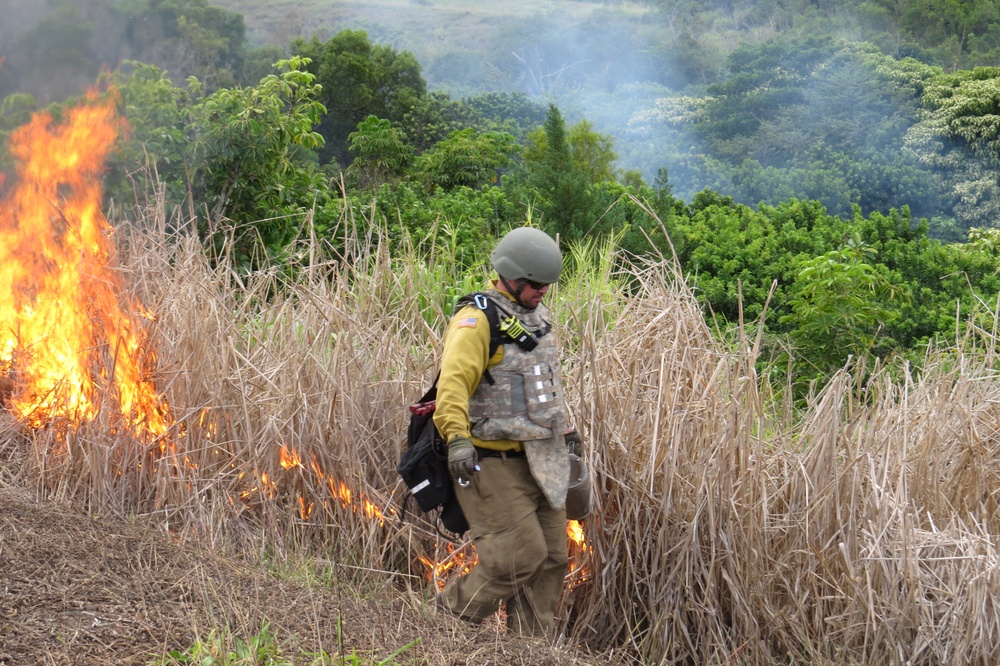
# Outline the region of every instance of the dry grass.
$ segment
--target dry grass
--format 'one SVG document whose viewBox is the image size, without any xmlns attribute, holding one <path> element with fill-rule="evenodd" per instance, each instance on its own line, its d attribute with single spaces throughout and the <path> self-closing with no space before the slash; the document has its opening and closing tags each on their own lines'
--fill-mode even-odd
<svg viewBox="0 0 1000 666">
<path fill-rule="evenodd" d="M 0 664 L 141 664 L 170 650 L 183 650 L 219 631 L 252 638 L 266 622 L 288 655 L 356 653 L 375 663 L 418 638 L 393 664 L 491 664 L 571 666 L 582 662 L 578 650 L 508 637 L 494 623 L 475 629 L 428 604 L 427 569 L 416 557 L 432 552 L 440 539 L 431 524 L 410 514 L 405 523 L 397 512 L 403 490 L 393 470 L 402 445 L 405 405 L 431 375 L 435 340 L 419 309 L 402 314 L 392 299 L 409 298 L 410 279 L 392 270 L 387 252 L 362 240 L 366 254 L 315 267 L 294 284 L 282 283 L 277 271 L 242 280 L 225 268 L 213 268 L 198 243 L 182 236 L 169 238 L 160 230 L 123 239 L 123 266 L 135 293 L 157 318 L 147 331 L 160 356 L 157 379 L 176 421 L 169 434 L 154 442 L 128 435 L 109 417 L 71 429 L 25 430 L 5 413 L 0 439 L 0 549 L 5 595 L 0 618 Z"/>
<path fill-rule="evenodd" d="M 756 341 L 747 338 L 726 349 L 709 333 L 698 304 L 666 260 L 630 270 L 641 289 L 627 298 L 602 273 L 596 283 L 570 276 L 557 295 L 567 355 L 571 408 L 590 448 L 587 455 L 599 488 L 596 513 L 584 526 L 591 553 L 589 582 L 569 592 L 562 607 L 567 641 L 603 651 L 598 663 L 786 664 L 988 664 L 1000 662 L 1000 615 L 997 562 L 1000 395 L 992 335 L 972 329 L 962 348 L 931 355 L 920 375 L 876 368 L 864 388 L 846 370 L 800 411 L 794 411 L 756 375 Z M 310 558 L 330 563 L 333 580 L 354 590 L 395 585 L 401 602 L 378 625 L 407 627 L 370 638 L 391 649 L 422 633 L 425 568 L 416 559 L 436 547 L 433 528 L 390 513 L 402 495 L 393 470 L 404 435 L 405 408 L 433 375 L 447 291 L 418 299 L 442 270 L 368 239 L 348 240 L 350 261 L 327 261 L 288 279 L 276 271 L 240 280 L 223 265 L 212 268 L 196 241 L 153 231 L 123 241 L 123 263 L 129 283 L 157 320 L 148 330 L 159 349 L 159 381 L 177 424 L 162 442 L 135 442 L 96 422 L 61 440 L 46 432 L 6 431 L 5 484 L 34 485 L 56 500 L 170 529 L 184 543 L 237 551 L 277 568 Z M 220 612 L 189 621 L 192 626 L 253 624 L 254 616 Z M 281 466 L 281 449 L 295 453 L 302 464 Z M 364 513 L 365 499 L 385 513 L 382 522 Z M 323 614 L 318 604 L 305 614 L 312 628 Z M 490 663 L 520 663 L 526 653 Z M 341 481 L 353 491 L 349 501 L 338 490 Z M 475 634 L 453 629 L 457 643 Z"/>
<path fill-rule="evenodd" d="M 864 389 L 853 384 L 852 373 L 844 371 L 794 420 L 754 373 L 754 340 L 743 340 L 733 352 L 724 351 L 710 338 L 692 298 L 665 267 L 643 273 L 644 292 L 626 307 L 614 329 L 588 352 L 586 376 L 602 379 L 581 393 L 579 408 L 592 428 L 589 438 L 604 445 L 590 456 L 603 486 L 595 519 L 586 527 L 598 574 L 591 587 L 577 593 L 574 634 L 597 645 L 629 644 L 650 663 L 729 663 L 990 664 L 1000 660 L 995 536 L 999 527 L 996 501 L 998 392 L 992 336 L 979 335 L 989 346 L 985 352 L 967 340 L 962 351 L 950 350 L 928 357 L 926 371 L 916 378 L 878 370 Z"/>
</svg>

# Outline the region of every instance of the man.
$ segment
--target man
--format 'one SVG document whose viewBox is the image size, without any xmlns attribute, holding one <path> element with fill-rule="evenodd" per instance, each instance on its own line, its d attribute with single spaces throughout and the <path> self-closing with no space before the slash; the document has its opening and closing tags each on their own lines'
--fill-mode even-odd
<svg viewBox="0 0 1000 666">
<path fill-rule="evenodd" d="M 448 446 L 449 468 L 477 550 L 479 564 L 440 593 L 439 603 L 455 614 L 478 623 L 505 604 L 509 629 L 525 635 L 552 635 L 555 628 L 555 612 L 567 566 L 565 501 L 569 477 L 568 444 L 578 450 L 580 443 L 575 431 L 569 431 L 558 352 L 548 309 L 540 303 L 551 285 L 557 281 L 562 269 L 562 256 L 556 241 L 538 229 L 522 227 L 505 234 L 492 253 L 492 263 L 499 277 L 485 294 L 493 302 L 468 305 L 456 314 L 446 331 L 434 422 Z M 510 334 L 489 358 L 491 331 L 485 307 L 496 306 L 503 329 Z"/>
</svg>

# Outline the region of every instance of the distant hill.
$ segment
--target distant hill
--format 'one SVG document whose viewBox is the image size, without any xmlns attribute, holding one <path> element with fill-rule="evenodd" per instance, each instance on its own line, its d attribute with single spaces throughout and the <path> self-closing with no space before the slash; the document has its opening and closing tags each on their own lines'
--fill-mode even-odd
<svg viewBox="0 0 1000 666">
<path fill-rule="evenodd" d="M 657 12 L 650 6 L 628 3 L 561 0 L 504 0 L 500 2 L 470 2 L 466 0 L 376 0 L 366 1 L 300 0 L 213 0 L 215 4 L 244 15 L 249 45 L 288 44 L 292 38 L 316 36 L 325 39 L 345 29 L 363 29 L 373 41 L 412 52 L 422 64 L 424 77 L 431 86 L 469 91 L 490 90 L 517 90 L 536 95 L 575 86 L 588 85 L 596 78 L 615 84 L 615 80 L 642 80 L 659 76 L 649 65 L 655 42 Z"/>
</svg>

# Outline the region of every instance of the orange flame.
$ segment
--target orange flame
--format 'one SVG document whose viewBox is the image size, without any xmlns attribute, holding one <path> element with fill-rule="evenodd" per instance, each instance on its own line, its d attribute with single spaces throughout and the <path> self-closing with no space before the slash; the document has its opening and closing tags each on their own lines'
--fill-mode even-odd
<svg viewBox="0 0 1000 666">
<path fill-rule="evenodd" d="M 575 520 L 569 520 L 567 524 L 567 535 L 569 539 L 569 549 L 570 569 L 566 576 L 566 585 L 569 589 L 573 589 L 581 585 L 591 578 L 589 563 L 593 548 L 587 543 L 582 524 Z"/>
<path fill-rule="evenodd" d="M 569 520 L 567 524 L 567 535 L 571 541 L 579 545 L 585 545 L 585 537 L 581 522 L 574 520 Z"/>
<path fill-rule="evenodd" d="M 438 544 L 434 560 L 424 556 L 419 557 L 420 562 L 428 569 L 428 577 L 438 590 L 443 590 L 449 581 L 471 571 L 478 563 L 478 556 L 472 543 L 468 542 L 458 547 L 451 543 Z"/>
<path fill-rule="evenodd" d="M 314 454 L 308 454 L 309 463 L 305 464 L 301 455 L 293 448 L 281 444 L 279 448 L 278 464 L 284 470 L 308 476 L 309 472 L 329 494 L 330 498 L 340 505 L 343 509 L 362 514 L 370 521 L 376 521 L 380 527 L 385 527 L 385 514 L 379 506 L 340 480 L 325 472 Z M 440 591 L 452 580 L 472 570 L 479 562 L 474 544 L 470 541 L 459 544 L 439 540 L 435 545 L 435 552 L 417 558 L 425 568 L 428 581 Z M 587 544 L 584 530 L 581 522 L 569 520 L 566 528 L 570 566 L 564 580 L 567 590 L 573 590 L 590 579 L 590 557 L 593 549 Z M 241 493 L 242 499 L 248 501 L 257 493 L 266 498 L 273 499 L 278 496 L 279 491 L 276 479 L 266 473 L 260 473 L 260 484 Z M 295 498 L 298 512 L 302 520 L 308 520 L 314 513 L 317 501 L 308 499 L 306 495 L 319 489 L 313 485 L 311 490 L 300 488 Z M 386 513 L 395 514 L 394 509 L 388 509 Z M 323 501 L 322 506 L 327 507 L 329 502 Z"/>
<path fill-rule="evenodd" d="M 12 375 L 18 388 L 10 400 L 13 411 L 34 428 L 61 417 L 75 423 L 95 417 L 99 410 L 98 393 L 113 396 L 129 428 L 158 436 L 169 427 L 166 404 L 156 393 L 142 366 L 152 355 L 144 352 L 136 320 L 125 312 L 139 309 L 125 298 L 120 275 L 109 268 L 114 255 L 111 227 L 103 215 L 100 178 L 103 163 L 124 124 L 115 116 L 113 102 L 91 93 L 82 105 L 68 110 L 63 121 L 57 124 L 49 113 L 40 113 L 10 136 L 10 152 L 18 163 L 11 191 L 0 202 L 0 369 Z"/>
<path fill-rule="evenodd" d="M 310 461 L 308 468 L 303 464 L 301 456 L 296 450 L 282 444 L 279 448 L 279 465 L 286 470 L 299 470 L 304 473 L 308 470 L 312 472 L 316 479 L 329 490 L 330 494 L 343 508 L 362 513 L 369 519 L 378 521 L 379 525 L 384 525 L 385 515 L 380 507 L 362 494 L 357 494 L 343 481 L 337 480 L 331 475 L 326 473 L 314 455 L 310 454 Z M 314 512 L 315 502 L 306 499 L 305 495 L 299 495 L 297 499 L 301 519 L 306 520 Z"/>
<path fill-rule="evenodd" d="M 458 547 L 451 543 L 438 543 L 434 559 L 424 556 L 417 558 L 427 569 L 428 578 L 440 592 L 451 580 L 472 570 L 479 562 L 473 543 L 467 542 Z M 574 589 L 590 578 L 588 563 L 592 548 L 587 546 L 582 524 L 572 519 L 567 524 L 567 535 L 569 542 L 570 567 L 564 581 L 568 589 Z"/>
</svg>

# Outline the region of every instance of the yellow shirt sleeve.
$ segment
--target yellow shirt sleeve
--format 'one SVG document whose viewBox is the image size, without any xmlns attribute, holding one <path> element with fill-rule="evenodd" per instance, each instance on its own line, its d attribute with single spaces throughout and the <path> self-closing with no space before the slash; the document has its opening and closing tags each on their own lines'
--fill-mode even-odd
<svg viewBox="0 0 1000 666">
<path fill-rule="evenodd" d="M 486 313 L 473 306 L 466 306 L 453 317 L 445 334 L 441 368 L 438 382 L 434 422 L 445 441 L 449 442 L 456 437 L 471 437 L 468 404 L 471 396 L 489 365 L 490 326 Z M 502 345 L 496 354 L 502 357 Z"/>
</svg>

